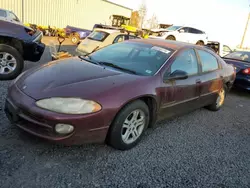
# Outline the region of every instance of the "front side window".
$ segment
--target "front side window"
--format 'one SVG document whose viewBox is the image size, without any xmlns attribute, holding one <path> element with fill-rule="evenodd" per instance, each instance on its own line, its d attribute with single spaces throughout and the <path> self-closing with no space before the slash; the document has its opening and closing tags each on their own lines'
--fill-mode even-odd
<svg viewBox="0 0 250 188">
<path fill-rule="evenodd" d="M 90 55 L 91 59 L 98 62 L 106 62 L 111 63 L 124 69 L 131 70 L 139 75 L 147 76 L 151 76 L 155 74 L 161 67 L 171 55 L 174 51 L 173 49 L 160 47 L 138 42 L 126 41 L 127 42 L 116 43 L 99 50 Z"/>
<path fill-rule="evenodd" d="M 231 50 L 228 46 L 224 45 L 223 46 L 223 51 L 226 52 L 231 52 Z"/>
<path fill-rule="evenodd" d="M 188 49 L 190 50 L 186 50 L 178 55 L 174 61 L 171 66 L 170 74 L 176 71 L 177 70 L 183 71 L 187 72 L 188 75 L 193 75 L 198 73 L 198 64 L 197 59 L 195 53 L 193 49 Z"/>
<path fill-rule="evenodd" d="M 104 41 L 107 37 L 109 34 L 107 32 L 101 31 L 95 31 L 91 33 L 87 38 L 91 40 L 100 41 Z"/>
<path fill-rule="evenodd" d="M 10 12 L 10 14 L 9 14 L 11 19 L 13 19 L 15 21 L 19 22 L 20 21 L 16 15 L 14 13 Z"/>
<path fill-rule="evenodd" d="M 209 53 L 202 50 L 197 50 L 198 54 L 199 55 L 202 67 L 202 72 L 207 72 L 211 71 L 216 70 L 219 68 L 218 63 L 216 57 Z"/>
<path fill-rule="evenodd" d="M 181 26 L 171 26 L 166 29 L 169 31 L 175 31 L 181 28 Z"/>
<path fill-rule="evenodd" d="M 126 36 L 124 35 L 119 35 L 114 39 L 113 43 L 115 43 L 122 42 L 126 40 Z"/>
<path fill-rule="evenodd" d="M 0 10 L 0 17 L 7 17 L 6 11 L 2 10 Z"/>
</svg>

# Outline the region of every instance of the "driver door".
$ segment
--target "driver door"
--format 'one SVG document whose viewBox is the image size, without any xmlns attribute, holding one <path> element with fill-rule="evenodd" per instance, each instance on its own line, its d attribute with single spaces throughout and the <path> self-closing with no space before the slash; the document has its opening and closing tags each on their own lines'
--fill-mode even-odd
<svg viewBox="0 0 250 188">
<path fill-rule="evenodd" d="M 198 108 L 198 99 L 200 95 L 200 83 L 201 85 L 199 73 L 200 68 L 194 49 L 187 49 L 179 52 L 168 69 L 163 76 L 163 87 L 166 94 L 162 97 L 162 101 L 160 113 L 160 119 L 164 119 L 170 117 L 190 111 L 194 109 Z M 171 75 L 177 70 L 186 72 L 189 78 L 183 79 L 170 79 Z"/>
<path fill-rule="evenodd" d="M 177 40 L 179 41 L 186 42 L 190 42 L 190 37 L 189 28 L 188 27 L 184 27 L 182 28 L 177 32 L 179 32 L 178 35 Z"/>
</svg>

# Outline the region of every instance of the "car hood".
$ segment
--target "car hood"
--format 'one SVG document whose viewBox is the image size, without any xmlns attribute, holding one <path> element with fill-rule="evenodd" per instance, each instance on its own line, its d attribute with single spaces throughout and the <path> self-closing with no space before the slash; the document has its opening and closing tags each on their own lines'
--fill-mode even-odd
<svg viewBox="0 0 250 188">
<path fill-rule="evenodd" d="M 19 89 L 26 94 L 34 99 L 38 100 L 44 98 L 54 97 L 58 96 L 63 97 L 79 97 L 92 98 L 96 95 L 99 95 L 106 91 L 135 79 L 139 77 L 139 76 L 120 72 L 108 67 L 104 67 L 87 62 L 80 59 L 76 57 L 77 58 L 69 58 L 64 60 L 56 61 L 34 68 L 25 72 L 21 77 L 16 80 L 16 83 Z"/>
</svg>

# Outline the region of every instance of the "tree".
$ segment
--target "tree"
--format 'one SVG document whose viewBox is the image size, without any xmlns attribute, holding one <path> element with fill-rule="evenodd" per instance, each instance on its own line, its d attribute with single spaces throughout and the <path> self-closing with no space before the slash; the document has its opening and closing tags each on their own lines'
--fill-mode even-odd
<svg viewBox="0 0 250 188">
<path fill-rule="evenodd" d="M 131 20 L 130 25 L 134 27 L 139 28 L 140 27 L 139 23 L 140 25 L 140 19 L 139 12 L 137 11 L 133 11 L 131 15 L 130 22 Z"/>
<path fill-rule="evenodd" d="M 158 27 L 158 20 L 156 15 L 154 13 L 153 16 L 149 19 L 147 21 L 147 28 L 150 29 L 154 29 Z"/>
<path fill-rule="evenodd" d="M 146 0 L 144 0 L 140 6 L 139 9 L 138 14 L 139 12 L 140 20 L 140 28 L 142 28 L 147 14 L 147 7 L 145 1 Z"/>
</svg>

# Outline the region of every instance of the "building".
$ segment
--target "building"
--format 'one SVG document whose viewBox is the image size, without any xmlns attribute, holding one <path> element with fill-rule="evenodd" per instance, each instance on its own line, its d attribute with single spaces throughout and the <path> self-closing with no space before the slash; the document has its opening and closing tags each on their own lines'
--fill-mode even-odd
<svg viewBox="0 0 250 188">
<path fill-rule="evenodd" d="M 110 2 L 106 0 L 38 0 L 0 0 L 0 8 L 7 9 L 12 11 L 25 23 L 30 23 L 40 25 L 48 25 L 63 28 L 69 25 L 83 28 L 88 29 L 92 29 L 94 24 L 110 24 L 111 20 L 110 19 L 111 15 L 120 15 L 128 17 L 131 17 L 132 9 Z"/>
</svg>

